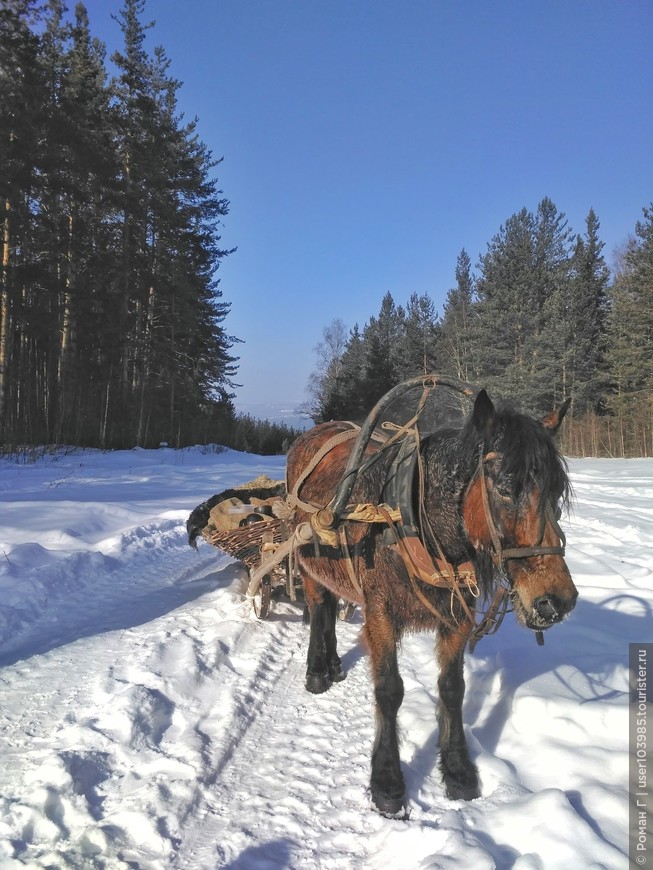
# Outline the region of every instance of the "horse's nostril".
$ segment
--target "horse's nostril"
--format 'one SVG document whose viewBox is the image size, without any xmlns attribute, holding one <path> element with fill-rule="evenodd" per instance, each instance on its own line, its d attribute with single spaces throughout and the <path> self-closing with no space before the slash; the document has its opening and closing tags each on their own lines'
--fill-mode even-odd
<svg viewBox="0 0 653 870">
<path fill-rule="evenodd" d="M 559 619 L 559 614 L 561 609 L 557 601 L 551 596 L 543 596 L 533 601 L 533 606 L 539 618 L 548 623 L 551 623 Z"/>
</svg>

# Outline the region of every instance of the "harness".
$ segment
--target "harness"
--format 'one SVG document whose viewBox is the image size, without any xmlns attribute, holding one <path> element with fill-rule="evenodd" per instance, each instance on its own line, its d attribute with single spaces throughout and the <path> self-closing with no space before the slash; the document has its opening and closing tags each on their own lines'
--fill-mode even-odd
<svg viewBox="0 0 653 870">
<path fill-rule="evenodd" d="M 353 522 L 384 525 L 383 543 L 400 556 L 406 568 L 414 594 L 443 627 L 453 631 L 457 628 L 454 608 L 456 601 L 473 627 L 469 639 L 471 652 L 482 637 L 496 633 L 509 609 L 511 590 L 505 569 L 506 561 L 548 555 L 565 555 L 565 537 L 549 504 L 541 526 L 539 543 L 535 545 L 504 548 L 491 508 L 485 464 L 497 458 L 497 453 L 480 454 L 477 471 L 468 485 L 468 489 L 479 479 L 484 513 L 493 549 L 491 557 L 502 578 L 487 610 L 478 622 L 464 592 L 476 599 L 481 594 L 472 561 L 453 564 L 448 561 L 426 515 L 423 502 L 424 478 L 418 420 L 429 394 L 437 384 L 442 384 L 471 397 L 475 391 L 460 382 L 438 376 L 431 376 L 406 382 L 393 389 L 377 404 L 361 428 L 353 422 L 326 442 L 299 476 L 286 498 L 289 513 L 298 508 L 309 515 L 309 521 L 297 525 L 291 537 L 265 556 L 259 568 L 252 572 L 247 595 L 255 595 L 264 575 L 298 547 L 312 543 L 318 556 L 320 544 L 340 549 L 353 587 L 362 598 L 363 591 L 353 562 L 346 524 Z M 302 485 L 327 454 L 337 446 L 356 439 L 336 494 L 328 506 L 315 505 L 302 499 L 299 494 Z M 380 504 L 349 504 L 348 500 L 357 476 L 369 468 L 390 447 L 399 441 L 400 445 L 386 477 Z M 422 384 L 423 391 L 414 416 L 402 426 L 385 422 L 380 429 L 393 432 L 389 437 L 374 428 L 381 414 L 399 391 Z M 420 588 L 419 583 L 450 591 L 450 614 L 445 614 L 436 608 Z M 561 546 L 542 546 L 546 520 L 550 522 L 561 542 Z M 378 450 L 364 459 L 365 450 L 370 440 L 379 442 Z M 543 645 L 543 633 L 536 631 L 538 645 Z M 433 555 L 425 545 L 424 537 L 429 539 Z M 414 490 L 416 480 L 418 488 L 417 500 Z"/>
<path fill-rule="evenodd" d="M 468 490 L 478 478 L 480 483 L 484 515 L 492 543 L 492 559 L 502 578 L 488 609 L 478 623 L 461 590 L 466 588 L 475 599 L 480 595 L 474 564 L 470 561 L 454 564 L 448 561 L 423 509 L 423 472 L 417 432 L 414 439 L 405 439 L 390 469 L 383 492 L 386 501 L 399 506 L 401 519 L 397 521 L 385 514 L 387 527 L 383 535 L 384 543 L 399 553 L 403 560 L 412 583 L 414 592 L 423 604 L 439 621 L 450 629 L 454 627 L 421 592 L 415 580 L 440 588 L 451 590 L 451 614 L 453 618 L 453 601 L 457 598 L 466 616 L 474 627 L 470 635 L 470 651 L 483 636 L 497 632 L 506 614 L 511 594 L 505 567 L 506 561 L 547 555 L 565 555 L 566 540 L 551 507 L 547 503 L 546 518 L 551 524 L 561 541 L 561 546 L 546 546 L 538 545 L 504 548 L 491 508 L 485 464 L 497 458 L 497 453 L 480 454 L 476 473 L 468 485 Z M 420 519 L 419 524 L 415 516 L 413 492 L 416 476 L 418 480 Z M 438 556 L 432 556 L 424 544 L 425 532 Z M 537 630 L 536 638 L 539 645 L 544 644 L 543 633 Z M 540 542 L 544 534 L 544 522 L 540 531 Z"/>
</svg>

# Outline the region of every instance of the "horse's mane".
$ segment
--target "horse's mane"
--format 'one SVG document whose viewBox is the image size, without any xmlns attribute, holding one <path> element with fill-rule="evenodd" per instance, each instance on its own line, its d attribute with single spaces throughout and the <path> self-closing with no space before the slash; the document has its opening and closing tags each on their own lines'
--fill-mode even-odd
<svg viewBox="0 0 653 870">
<path fill-rule="evenodd" d="M 562 499 L 564 506 L 568 505 L 571 493 L 571 489 L 566 462 L 560 453 L 551 434 L 539 421 L 515 410 L 511 405 L 498 406 L 495 423 L 490 434 L 483 437 L 476 429 L 471 418 L 467 422 L 461 434 L 466 456 L 479 457 L 479 452 L 487 453 L 499 447 L 502 460 L 497 483 L 509 489 L 515 502 L 536 488 L 541 494 L 540 504 L 543 511 L 552 500 Z"/>
</svg>

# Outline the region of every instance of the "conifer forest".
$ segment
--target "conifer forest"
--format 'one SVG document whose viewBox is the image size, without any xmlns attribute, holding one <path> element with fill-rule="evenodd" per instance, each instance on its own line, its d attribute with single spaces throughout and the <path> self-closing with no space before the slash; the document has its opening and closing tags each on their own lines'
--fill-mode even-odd
<svg viewBox="0 0 653 870">
<path fill-rule="evenodd" d="M 216 162 L 196 134 L 194 123 L 182 123 L 175 104 L 178 84 L 169 74 L 169 61 L 161 48 L 149 57 L 144 48 L 146 26 L 141 22 L 143 0 L 126 0 L 117 16 L 125 47 L 111 56 L 116 75 L 107 76 L 104 46 L 92 37 L 85 7 L 78 3 L 71 18 L 61 0 L 38 5 L 30 0 L 3 0 L 0 22 L 0 179 L 2 206 L 2 274 L 0 312 L 0 418 L 4 443 L 69 443 L 104 447 L 201 442 L 233 414 L 230 382 L 236 370 L 231 348 L 235 341 L 223 328 L 229 305 L 223 303 L 215 272 L 227 251 L 221 249 L 218 227 L 229 206 L 215 180 Z"/>
<path fill-rule="evenodd" d="M 84 4 L 68 10 L 63 0 L 2 0 L 0 7 L 0 197 L 2 236 L 0 283 L 0 445 L 69 444 L 104 448 L 216 442 L 267 453 L 287 444 L 292 431 L 237 418 L 233 404 L 239 340 L 226 329 L 229 310 L 217 277 L 222 259 L 232 253 L 221 246 L 220 227 L 230 206 L 217 181 L 218 162 L 177 108 L 177 82 L 164 49 L 145 50 L 144 0 L 124 0 L 115 15 L 123 46 L 107 59 L 104 45 L 93 36 Z M 524 208 L 506 219 L 475 263 L 464 248 L 452 266 L 452 287 L 440 312 L 428 293 L 414 293 L 404 307 L 386 292 L 377 315 L 351 328 L 338 318 L 324 328 L 316 370 L 309 377 L 307 410 L 314 420 L 362 417 L 382 394 L 400 381 L 427 372 L 440 372 L 486 388 L 495 399 L 508 398 L 535 414 L 544 414 L 570 395 L 573 399 L 562 448 L 573 455 L 650 456 L 653 450 L 653 204 L 633 217 L 632 236 L 608 269 L 597 216 L 591 208 L 579 233 L 547 196 L 533 212 Z"/>
<path fill-rule="evenodd" d="M 653 456 L 653 206 L 644 209 L 632 236 L 620 252 L 612 276 L 605 262 L 597 215 L 590 209 L 583 234 L 575 234 L 552 201 L 544 197 L 534 214 L 525 208 L 508 218 L 490 242 L 475 271 L 470 257 L 463 248 L 455 266 L 455 286 L 448 292 L 441 316 L 428 295 L 413 293 L 406 306 L 396 305 L 391 293 L 384 295 L 378 315 L 372 316 L 362 329 L 357 324 L 349 332 L 340 318 L 325 327 L 317 349 L 319 365 L 309 381 L 309 411 L 315 420 L 361 418 L 377 398 L 399 382 L 426 372 L 438 372 L 488 389 L 493 396 L 506 400 L 540 417 L 571 396 L 572 409 L 563 426 L 562 451 L 575 456 Z"/>
</svg>

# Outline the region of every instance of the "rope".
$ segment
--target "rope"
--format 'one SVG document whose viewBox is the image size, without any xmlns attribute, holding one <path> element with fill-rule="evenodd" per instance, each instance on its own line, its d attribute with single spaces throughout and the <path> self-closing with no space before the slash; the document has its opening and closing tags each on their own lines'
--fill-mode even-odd
<svg viewBox="0 0 653 870">
<path fill-rule="evenodd" d="M 247 597 L 254 597 L 257 593 L 263 577 L 267 574 L 285 558 L 293 553 L 296 548 L 310 542 L 312 538 L 312 530 L 309 523 L 303 523 L 296 527 L 292 535 L 285 541 L 279 544 L 266 545 L 262 547 L 261 560 L 259 567 L 250 572 L 250 581 L 246 593 Z"/>
<path fill-rule="evenodd" d="M 352 585 L 360 597 L 364 601 L 363 591 L 351 557 L 350 548 L 345 525 L 341 525 L 339 529 L 341 548 L 345 558 L 346 567 L 348 572 L 349 578 Z"/>
<path fill-rule="evenodd" d="M 306 512 L 316 512 L 321 507 L 302 501 L 298 495 L 301 486 L 328 453 L 337 446 L 355 438 L 358 434 L 361 428 L 357 424 L 349 423 L 352 428 L 343 432 L 336 434 L 325 443 L 316 453 L 298 478 L 292 490 L 288 492 L 287 499 L 291 505 L 299 507 Z"/>
</svg>

